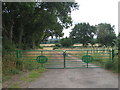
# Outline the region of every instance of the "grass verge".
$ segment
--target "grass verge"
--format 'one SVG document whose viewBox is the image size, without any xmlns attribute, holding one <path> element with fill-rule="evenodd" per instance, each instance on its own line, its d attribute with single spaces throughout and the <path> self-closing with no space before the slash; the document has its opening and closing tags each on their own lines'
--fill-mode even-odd
<svg viewBox="0 0 120 90">
<path fill-rule="evenodd" d="M 16 83 L 11 85 L 7 88 L 20 88 L 20 84 L 19 83 Z"/>
<path fill-rule="evenodd" d="M 31 73 L 30 74 L 20 78 L 20 80 L 26 81 L 27 82 L 31 82 L 37 79 L 41 74 L 41 73 L 46 71 L 46 69 L 44 68 L 40 68 L 42 69 L 38 69 L 31 71 Z"/>
</svg>

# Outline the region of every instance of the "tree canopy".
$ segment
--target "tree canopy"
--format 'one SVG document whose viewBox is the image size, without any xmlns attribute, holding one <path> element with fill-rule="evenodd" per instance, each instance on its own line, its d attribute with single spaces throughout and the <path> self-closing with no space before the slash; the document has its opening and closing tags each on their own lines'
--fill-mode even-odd
<svg viewBox="0 0 120 90">
<path fill-rule="evenodd" d="M 73 43 L 71 39 L 72 38 L 66 38 L 68 37 L 64 38 L 60 40 L 60 44 L 64 47 L 69 47 L 73 45 Z"/>
<path fill-rule="evenodd" d="M 75 44 L 76 43 L 82 43 L 83 45 L 83 46 L 88 44 L 89 43 L 90 43 L 94 36 L 96 31 L 96 29 L 93 25 L 92 27 L 89 23 L 79 23 L 77 24 L 76 24 L 70 33 L 70 38 L 72 38 Z"/>
<path fill-rule="evenodd" d="M 115 43 L 116 36 L 114 30 L 114 26 L 110 26 L 112 25 L 105 23 L 101 23 L 97 25 L 97 38 L 98 42 L 102 45 L 109 46 L 113 46 Z"/>
<path fill-rule="evenodd" d="M 63 32 L 63 28 L 67 28 L 71 26 L 72 24 L 71 11 L 79 8 L 78 7 L 77 3 L 69 2 L 31 2 L 3 2 L 2 5 L 2 11 L 3 21 L 2 19 L 3 27 L 3 48 L 6 41 L 7 40 L 9 40 L 13 45 L 13 43 L 17 45 L 18 48 L 28 47 L 32 47 L 33 49 L 36 45 L 37 47 L 41 41 L 45 40 L 50 36 L 62 37 L 63 35 L 62 30 Z M 6 49 L 8 49 L 7 47 Z"/>
</svg>

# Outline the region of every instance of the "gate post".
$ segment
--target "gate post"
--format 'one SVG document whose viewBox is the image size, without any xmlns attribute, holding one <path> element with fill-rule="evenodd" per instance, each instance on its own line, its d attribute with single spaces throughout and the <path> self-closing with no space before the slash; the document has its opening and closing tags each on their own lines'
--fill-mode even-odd
<svg viewBox="0 0 120 90">
<path fill-rule="evenodd" d="M 87 62 L 87 69 L 88 67 L 88 60 Z M 87 56 L 88 54 L 88 49 L 87 51 Z"/>
<path fill-rule="evenodd" d="M 66 56 L 66 51 L 63 52 L 64 62 L 64 68 L 66 68 L 65 58 Z"/>
<path fill-rule="evenodd" d="M 16 61 L 15 62 L 16 68 L 21 69 L 23 69 L 19 66 L 21 65 L 23 67 L 22 65 L 24 64 L 21 64 L 20 60 L 19 62 L 21 55 L 21 51 L 20 50 L 16 50 Z"/>
<path fill-rule="evenodd" d="M 43 55 L 43 51 L 41 51 L 41 55 Z"/>
<path fill-rule="evenodd" d="M 16 50 L 16 58 L 18 59 L 20 57 L 20 53 L 19 50 Z"/>
</svg>

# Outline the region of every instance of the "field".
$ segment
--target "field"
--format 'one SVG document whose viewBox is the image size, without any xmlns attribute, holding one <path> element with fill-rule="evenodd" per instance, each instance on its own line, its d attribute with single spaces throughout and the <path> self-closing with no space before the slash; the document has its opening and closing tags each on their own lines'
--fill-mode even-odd
<svg viewBox="0 0 120 90">
<path fill-rule="evenodd" d="M 40 46 L 47 47 L 45 46 L 51 47 L 55 46 L 55 44 L 40 44 Z M 75 44 L 72 46 L 82 46 L 82 44 Z M 92 45 L 95 46 L 99 46 L 99 44 L 94 44 L 96 45 Z M 91 44 L 87 45 L 90 46 L 91 46 Z"/>
</svg>

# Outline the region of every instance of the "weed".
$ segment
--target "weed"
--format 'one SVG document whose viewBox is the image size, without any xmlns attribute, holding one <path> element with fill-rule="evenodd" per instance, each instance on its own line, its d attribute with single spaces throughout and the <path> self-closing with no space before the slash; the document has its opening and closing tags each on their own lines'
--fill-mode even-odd
<svg viewBox="0 0 120 90">
<path fill-rule="evenodd" d="M 60 48 L 56 46 L 53 48 L 53 50 L 58 49 Z"/>
<path fill-rule="evenodd" d="M 40 73 L 35 71 L 32 71 L 29 75 L 22 77 L 21 80 L 25 81 L 30 82 L 34 80 L 40 76 Z"/>
<path fill-rule="evenodd" d="M 11 85 L 7 88 L 20 88 L 20 87 L 19 83 L 16 83 Z"/>
<path fill-rule="evenodd" d="M 43 67 L 36 69 L 35 71 L 39 73 L 41 73 L 47 71 L 47 69 L 45 68 L 41 68 Z"/>
<path fill-rule="evenodd" d="M 1 78 L 3 79 L 2 80 L 3 82 L 7 80 L 11 79 L 11 76 L 5 76 Z"/>
<path fill-rule="evenodd" d="M 105 63 L 105 68 L 109 70 L 113 69 L 114 64 L 112 63 L 114 62 L 109 61 Z"/>
</svg>

